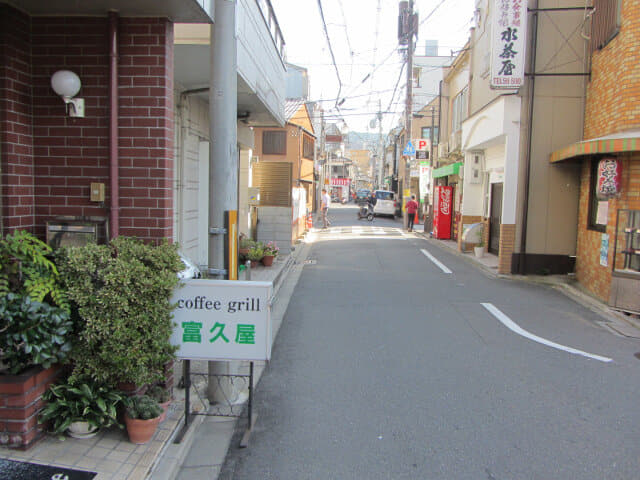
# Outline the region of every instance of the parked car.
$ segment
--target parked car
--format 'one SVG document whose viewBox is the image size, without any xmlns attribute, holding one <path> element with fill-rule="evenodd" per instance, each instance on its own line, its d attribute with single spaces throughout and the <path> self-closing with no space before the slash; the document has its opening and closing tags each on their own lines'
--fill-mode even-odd
<svg viewBox="0 0 640 480">
<path fill-rule="evenodd" d="M 356 193 L 355 199 L 356 203 L 362 203 L 366 202 L 367 196 L 368 198 L 370 194 L 370 190 L 366 189 L 358 189 Z"/>
<path fill-rule="evenodd" d="M 387 215 L 395 217 L 397 213 L 398 205 L 395 192 L 391 191 L 381 190 L 375 190 L 375 194 L 377 201 L 374 210 L 374 215 Z"/>
</svg>

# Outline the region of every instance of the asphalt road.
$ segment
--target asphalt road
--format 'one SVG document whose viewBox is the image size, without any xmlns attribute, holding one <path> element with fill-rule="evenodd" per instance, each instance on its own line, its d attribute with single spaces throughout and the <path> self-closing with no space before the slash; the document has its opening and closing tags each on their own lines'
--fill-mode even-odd
<svg viewBox="0 0 640 480">
<path fill-rule="evenodd" d="M 272 360 L 256 389 L 255 408 L 259 416 L 248 449 L 231 448 L 219 478 L 224 480 L 425 479 L 545 479 L 640 479 L 640 361 L 633 356 L 640 348 L 638 340 L 616 336 L 596 324 L 603 319 L 553 289 L 517 281 L 492 278 L 463 259 L 437 246 L 437 242 L 401 232 L 399 220 L 376 218 L 373 223 L 357 220 L 355 207 L 331 208 L 332 228 L 316 234 L 303 271 L 288 308 L 273 349 Z M 433 262 L 421 250 L 430 254 L 440 265 Z"/>
</svg>

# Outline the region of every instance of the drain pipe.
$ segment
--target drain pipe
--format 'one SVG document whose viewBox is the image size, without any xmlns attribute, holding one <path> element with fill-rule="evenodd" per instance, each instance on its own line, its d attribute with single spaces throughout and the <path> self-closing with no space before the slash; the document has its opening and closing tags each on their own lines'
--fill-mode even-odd
<svg viewBox="0 0 640 480">
<path fill-rule="evenodd" d="M 109 219 L 110 227 L 109 236 L 111 240 L 119 235 L 119 168 L 118 145 L 118 40 L 117 36 L 118 22 L 118 13 L 111 11 L 109 14 L 109 47 L 110 63 L 109 96 L 110 105 L 109 110 L 109 139 L 110 161 L 110 206 Z"/>
<path fill-rule="evenodd" d="M 522 229 L 520 245 L 519 261 L 518 270 L 521 275 L 526 275 L 526 242 L 528 217 L 529 187 L 531 164 L 532 145 L 535 90 L 537 37 L 538 27 L 538 10 L 539 1 L 536 0 L 535 9 L 533 13 L 532 38 L 531 50 L 532 54 L 531 61 L 532 66 L 530 80 L 530 93 L 528 121 L 527 144 L 526 163 L 524 183 L 524 194 L 522 218 Z"/>
</svg>

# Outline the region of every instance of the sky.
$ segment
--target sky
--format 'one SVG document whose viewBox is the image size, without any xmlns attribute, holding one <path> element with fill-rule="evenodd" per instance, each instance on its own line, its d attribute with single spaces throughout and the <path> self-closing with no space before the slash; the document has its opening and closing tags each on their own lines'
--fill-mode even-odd
<svg viewBox="0 0 640 480">
<path fill-rule="evenodd" d="M 406 96 L 406 71 L 401 72 L 403 56 L 398 49 L 397 30 L 398 0 L 270 0 L 285 40 L 287 61 L 308 69 L 310 81 L 310 101 L 320 101 L 326 113 L 327 122 L 334 122 L 340 118 L 346 121 L 349 131 L 378 132 L 379 125 L 375 122 L 379 108 L 382 113 L 382 128 L 385 133 L 397 125 L 404 109 Z M 415 54 L 424 56 L 425 40 L 438 40 L 440 55 L 448 55 L 461 49 L 468 40 L 475 0 L 414 0 L 414 10 L 418 12 L 420 24 Z M 328 35 L 325 35 L 320 9 L 321 4 Z M 336 98 L 345 100 L 337 111 Z M 335 59 L 335 67 L 332 59 L 331 50 Z"/>
</svg>

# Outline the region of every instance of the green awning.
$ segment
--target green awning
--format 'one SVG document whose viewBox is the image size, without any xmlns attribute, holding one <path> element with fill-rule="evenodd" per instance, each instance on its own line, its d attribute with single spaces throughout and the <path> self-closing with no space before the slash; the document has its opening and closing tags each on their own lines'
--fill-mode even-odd
<svg viewBox="0 0 640 480">
<path fill-rule="evenodd" d="M 457 162 L 452 164 L 451 164 L 435 169 L 432 176 L 434 178 L 439 178 L 451 175 L 459 175 L 460 167 L 463 166 L 463 162 Z"/>
</svg>

